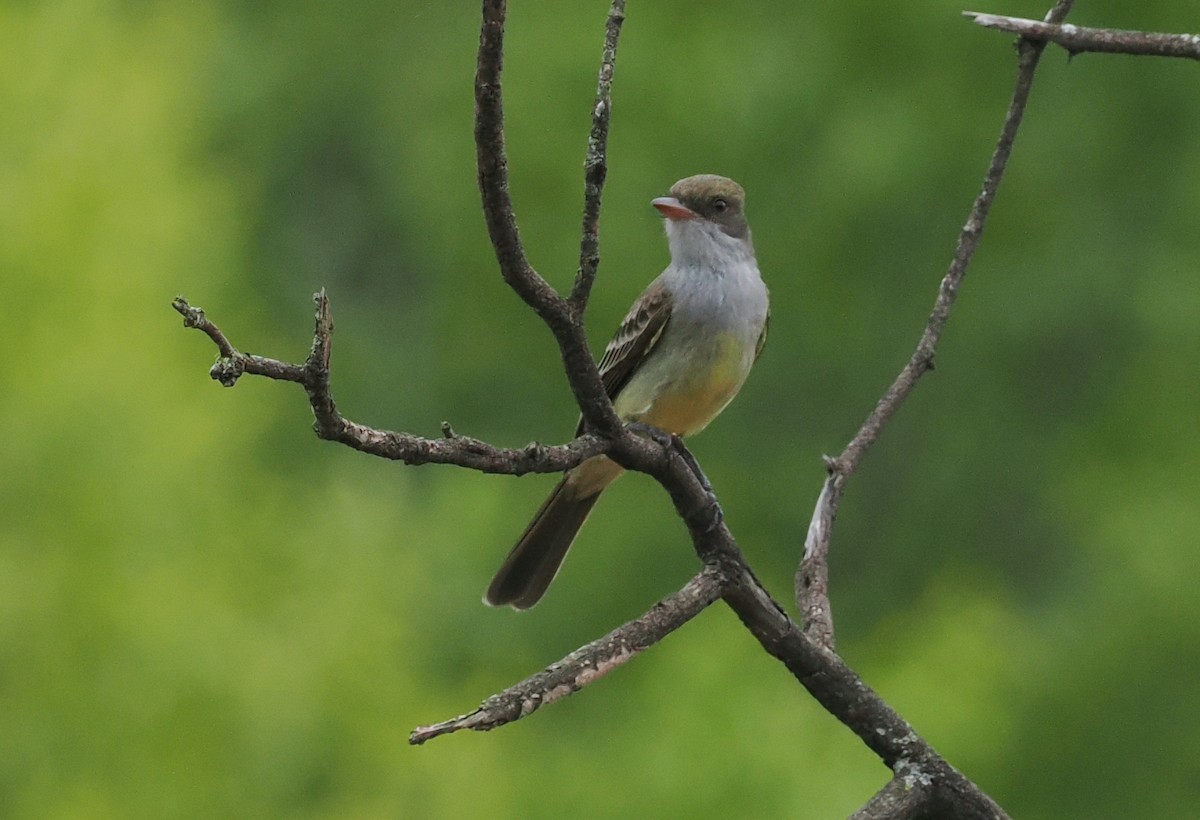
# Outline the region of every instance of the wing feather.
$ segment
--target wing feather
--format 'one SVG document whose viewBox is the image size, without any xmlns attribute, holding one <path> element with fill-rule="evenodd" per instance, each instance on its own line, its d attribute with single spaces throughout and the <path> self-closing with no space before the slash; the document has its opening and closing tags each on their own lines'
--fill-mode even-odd
<svg viewBox="0 0 1200 820">
<path fill-rule="evenodd" d="M 650 353 L 661 337 L 670 318 L 672 302 L 670 293 L 656 281 L 648 288 L 631 308 L 607 346 L 598 366 L 602 382 L 610 399 L 615 399 L 640 365 Z"/>
</svg>

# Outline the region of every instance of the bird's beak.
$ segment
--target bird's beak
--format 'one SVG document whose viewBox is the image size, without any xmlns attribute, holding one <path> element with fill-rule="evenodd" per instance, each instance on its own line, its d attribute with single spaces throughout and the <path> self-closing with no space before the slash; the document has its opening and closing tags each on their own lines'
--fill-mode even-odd
<svg viewBox="0 0 1200 820">
<path fill-rule="evenodd" d="M 652 205 L 665 217 L 672 220 L 688 220 L 697 218 L 698 214 L 685 206 L 676 197 L 660 197 L 652 200 Z"/>
</svg>

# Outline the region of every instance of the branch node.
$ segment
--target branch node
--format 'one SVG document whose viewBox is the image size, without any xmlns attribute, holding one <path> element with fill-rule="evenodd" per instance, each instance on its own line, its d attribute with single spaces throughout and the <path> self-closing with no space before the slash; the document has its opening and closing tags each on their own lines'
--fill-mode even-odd
<svg viewBox="0 0 1200 820">
<path fill-rule="evenodd" d="M 244 359 L 236 354 L 232 356 L 220 358 L 210 369 L 209 374 L 211 378 L 225 387 L 233 387 L 245 370 Z"/>
<path fill-rule="evenodd" d="M 833 457 L 823 454 L 822 459 L 825 469 L 827 475 L 827 479 L 831 481 L 836 480 L 840 485 L 857 469 L 857 464 L 850 460 L 845 453 L 837 457 Z"/>
<path fill-rule="evenodd" d="M 448 421 L 442 421 L 440 427 L 442 435 L 445 439 L 450 440 L 457 438 L 457 435 Z"/>
<path fill-rule="evenodd" d="M 172 307 L 183 316 L 185 328 L 200 328 L 204 325 L 206 318 L 204 311 L 200 308 L 190 306 L 186 298 L 181 295 L 175 298 L 172 302 Z"/>
</svg>

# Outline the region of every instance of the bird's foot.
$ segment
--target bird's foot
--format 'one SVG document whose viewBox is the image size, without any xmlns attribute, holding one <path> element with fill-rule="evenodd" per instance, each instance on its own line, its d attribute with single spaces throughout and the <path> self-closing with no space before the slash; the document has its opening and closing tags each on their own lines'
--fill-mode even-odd
<svg viewBox="0 0 1200 820">
<path fill-rule="evenodd" d="M 671 443 L 677 453 L 693 473 L 705 491 L 709 496 L 713 496 L 714 492 L 711 483 L 693 455 L 683 442 L 682 438 L 676 435 L 671 435 Z"/>
<path fill-rule="evenodd" d="M 724 514 L 709 480 L 692 453 L 686 446 L 680 436 L 668 433 L 662 429 L 640 422 L 629 422 L 627 428 L 645 436 L 661 446 L 667 448 L 681 458 L 700 484 L 708 500 L 708 504 L 705 511 L 708 519 L 705 525 L 705 532 L 709 533 L 719 527 L 724 520 Z"/>
<path fill-rule="evenodd" d="M 724 520 L 724 514 L 711 483 L 695 458 L 679 436 L 672 435 L 672 444 L 676 452 L 683 460 L 700 484 L 708 500 L 707 512 L 709 519 L 705 527 L 705 532 L 710 533 L 719 527 Z"/>
<path fill-rule="evenodd" d="M 663 447 L 668 448 L 673 446 L 678 437 L 668 433 L 661 429 L 645 423 L 634 421 L 626 424 L 626 428 L 651 440 Z"/>
</svg>

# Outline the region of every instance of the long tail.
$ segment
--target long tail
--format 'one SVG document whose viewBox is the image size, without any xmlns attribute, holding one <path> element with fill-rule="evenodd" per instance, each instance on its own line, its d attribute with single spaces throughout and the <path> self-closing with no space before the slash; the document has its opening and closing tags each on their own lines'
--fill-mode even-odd
<svg viewBox="0 0 1200 820">
<path fill-rule="evenodd" d="M 491 606 L 510 605 L 519 610 L 529 609 L 539 601 L 556 575 L 574 539 L 599 497 L 600 492 L 580 498 L 574 497 L 570 490 L 565 490 L 566 477 L 555 488 L 539 510 L 492 580 L 484 599 Z"/>
</svg>

